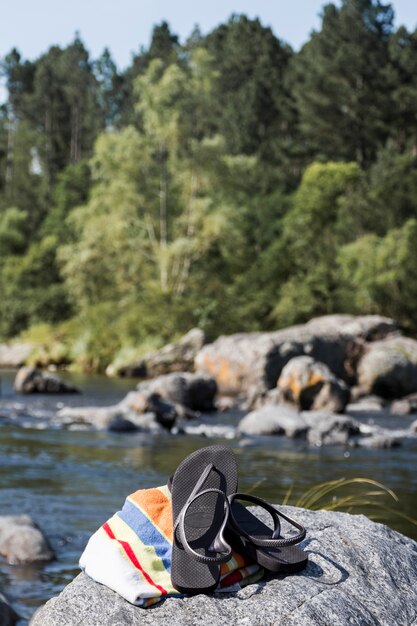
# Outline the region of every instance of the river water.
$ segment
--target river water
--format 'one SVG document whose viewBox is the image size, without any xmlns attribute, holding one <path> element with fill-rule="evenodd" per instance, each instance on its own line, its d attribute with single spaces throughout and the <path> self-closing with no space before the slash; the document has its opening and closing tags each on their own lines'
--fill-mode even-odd
<svg viewBox="0 0 417 626">
<path fill-rule="evenodd" d="M 125 496 L 135 490 L 164 484 L 181 460 L 194 449 L 223 440 L 194 435 L 155 435 L 132 433 L 113 433 L 63 429 L 55 418 L 58 409 L 64 405 L 107 405 L 116 403 L 135 386 L 133 381 L 69 374 L 63 376 L 84 391 L 80 396 L 15 396 L 12 388 L 14 372 L 1 372 L 2 392 L 0 399 L 0 515 L 30 514 L 46 535 L 56 554 L 56 560 L 43 566 L 10 566 L 0 559 L 0 587 L 22 618 L 18 626 L 26 626 L 35 609 L 60 591 L 78 572 L 78 559 L 90 535 L 109 517 L 122 506 Z M 415 445 L 388 450 L 346 449 L 341 447 L 315 448 L 302 441 L 275 437 L 265 437 L 255 441 L 227 440 L 237 454 L 240 472 L 240 489 L 279 503 L 292 488 L 292 503 L 311 486 L 321 482 L 341 478 L 365 477 L 379 481 L 394 491 L 400 499 L 398 504 L 386 498 L 381 501 L 390 511 L 364 505 L 354 511 L 372 515 L 379 513 L 387 524 L 417 540 L 417 528 L 397 513 L 417 518 L 417 450 Z M 217 424 L 235 424 L 242 415 L 237 413 L 224 413 L 205 418 Z"/>
</svg>

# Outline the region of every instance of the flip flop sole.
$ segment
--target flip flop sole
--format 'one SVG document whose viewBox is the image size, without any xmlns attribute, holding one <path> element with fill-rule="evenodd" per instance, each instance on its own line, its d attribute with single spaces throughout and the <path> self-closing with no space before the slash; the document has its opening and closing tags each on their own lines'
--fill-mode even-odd
<svg viewBox="0 0 417 626">
<path fill-rule="evenodd" d="M 177 520 L 197 482 L 208 465 L 214 464 L 203 485 L 203 489 L 219 489 L 227 495 L 237 492 L 237 464 L 233 452 L 227 446 L 210 446 L 193 452 L 179 465 L 174 475 L 171 488 L 172 498 L 173 520 Z M 203 495 L 190 505 L 184 519 L 185 536 L 191 548 L 202 555 L 207 555 L 216 538 L 224 519 L 224 500 L 220 494 L 211 492 Z M 188 553 L 174 534 L 171 567 L 171 578 L 173 586 L 180 592 L 191 595 L 212 592 L 218 585 L 220 573 L 219 565 L 210 565 L 199 562 Z"/>
<path fill-rule="evenodd" d="M 287 546 L 279 548 L 271 548 L 259 547 L 242 537 L 233 528 L 228 528 L 228 532 L 227 536 L 236 550 L 247 555 L 261 566 L 270 571 L 278 573 L 294 573 L 302 570 L 306 567 L 308 560 L 308 554 L 296 546 Z M 271 537 L 271 529 L 245 507 L 238 502 L 234 501 L 232 505 L 233 514 L 240 527 L 247 533 L 256 538 L 263 539 L 267 539 Z"/>
</svg>

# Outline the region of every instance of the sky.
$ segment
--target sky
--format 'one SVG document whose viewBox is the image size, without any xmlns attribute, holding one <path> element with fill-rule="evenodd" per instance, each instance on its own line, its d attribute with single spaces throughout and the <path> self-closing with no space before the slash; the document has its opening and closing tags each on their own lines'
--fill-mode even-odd
<svg viewBox="0 0 417 626">
<path fill-rule="evenodd" d="M 264 26 L 270 26 L 277 36 L 290 44 L 296 51 L 308 39 L 312 30 L 319 28 L 321 9 L 326 0 L 206 0 L 198 2 L 190 0 L 73 0 L 69 2 L 62 0 L 0 0 L 1 5 L 0 36 L 0 58 L 16 47 L 25 59 L 35 59 L 54 44 L 65 46 L 73 40 L 75 33 L 79 32 L 93 58 L 97 58 L 105 47 L 109 48 L 118 67 L 123 70 L 130 62 L 133 54 L 138 52 L 141 46 L 148 47 L 153 25 L 165 20 L 170 24 L 171 30 L 179 36 L 181 42 L 186 39 L 197 23 L 204 34 L 226 20 L 234 13 L 243 13 L 252 18 L 258 17 Z M 410 30 L 417 28 L 417 0 L 392 0 L 396 15 L 396 25 L 404 24 Z M 6 93 L 0 77 L 0 102 L 4 101 Z"/>
<path fill-rule="evenodd" d="M 190 0 L 73 0 L 69 2 L 62 0 L 2 0 L 0 27 L 0 58 L 14 47 L 18 48 L 24 58 L 33 59 L 43 53 L 53 44 L 65 45 L 73 40 L 75 32 L 79 31 L 84 42 L 94 58 L 100 55 L 105 46 L 109 47 L 118 66 L 122 69 L 129 64 L 133 52 L 137 52 L 142 45 L 148 46 L 153 25 L 164 20 L 168 21 L 172 31 L 179 35 L 182 42 L 187 37 L 197 23 L 204 34 L 229 18 L 232 13 L 243 13 L 252 18 L 258 16 L 263 24 L 271 27 L 275 34 L 297 49 L 307 40 L 311 31 L 319 27 L 319 15 L 324 2 L 320 0 L 206 0 L 198 2 Z M 396 15 L 396 25 L 404 24 L 410 29 L 417 27 L 417 0 L 392 0 Z"/>
</svg>

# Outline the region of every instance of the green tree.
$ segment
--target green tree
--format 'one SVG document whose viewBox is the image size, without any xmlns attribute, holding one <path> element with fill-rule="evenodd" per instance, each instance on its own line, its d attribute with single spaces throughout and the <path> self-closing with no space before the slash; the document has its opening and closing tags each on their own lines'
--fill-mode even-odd
<svg viewBox="0 0 417 626">
<path fill-rule="evenodd" d="M 341 209 L 341 217 L 344 223 L 344 227 L 351 232 L 352 238 L 359 237 L 366 233 L 374 233 L 382 237 L 390 230 L 401 226 L 410 218 L 417 218 L 417 157 L 410 151 L 399 154 L 393 140 L 384 149 L 379 152 L 377 160 L 361 178 L 360 184 L 350 189 Z"/>
<path fill-rule="evenodd" d="M 66 219 L 72 209 L 83 204 L 87 201 L 90 187 L 91 178 L 90 169 L 87 161 L 83 160 L 75 164 L 67 166 L 63 171 L 58 174 L 56 184 L 53 191 L 52 205 L 47 214 L 40 228 L 40 234 L 42 237 L 48 235 L 54 235 L 58 238 L 59 245 L 69 242 L 72 238 L 73 234 Z"/>
<path fill-rule="evenodd" d="M 121 121 L 123 102 L 125 95 L 125 85 L 122 75 L 118 72 L 117 67 L 112 58 L 109 50 L 105 48 L 101 56 L 93 64 L 94 75 L 97 81 L 98 93 L 98 101 L 102 114 L 105 128 L 119 127 Z"/>
<path fill-rule="evenodd" d="M 56 262 L 56 255 L 57 243 L 55 237 L 48 237 L 37 243 L 33 243 L 25 255 L 9 255 L 1 262 L 0 287 L 2 298 L 0 305 L 0 336 L 5 337 L 15 336 L 31 324 L 42 322 L 55 323 L 69 317 L 72 312 L 65 288 L 60 277 Z"/>
<path fill-rule="evenodd" d="M 294 59 L 291 72 L 292 91 L 296 100 L 300 118 L 300 127 L 312 154 L 321 159 L 355 161 L 364 166 L 371 164 L 378 149 L 385 143 L 390 131 L 389 124 L 392 114 L 391 100 L 387 95 L 389 72 L 389 41 L 393 28 L 393 11 L 391 6 L 382 4 L 379 0 L 343 0 L 340 9 L 331 3 L 324 6 L 321 30 L 313 33 L 311 38 Z"/>
<path fill-rule="evenodd" d="M 98 102 L 98 86 L 93 71 L 93 67 L 89 58 L 89 54 L 79 36 L 77 35 L 72 43 L 63 50 L 60 60 L 59 71 L 69 112 L 69 153 L 65 163 L 76 163 L 84 157 L 90 156 L 94 142 L 98 133 L 104 126 L 100 113 Z"/>
<path fill-rule="evenodd" d="M 227 149 L 235 154 L 258 154 L 267 161 L 272 159 L 281 163 L 285 154 L 290 150 L 294 140 L 294 111 L 285 82 L 285 76 L 292 53 L 291 49 L 276 38 L 270 28 L 263 27 L 258 19 L 251 20 L 243 15 L 233 15 L 227 24 L 221 25 L 206 37 L 205 44 L 214 61 L 218 76 L 216 95 L 218 100 L 216 109 L 217 123 L 217 130 L 226 140 Z"/>
<path fill-rule="evenodd" d="M 133 124 L 138 125 L 140 121 L 135 110 L 138 97 L 138 93 L 134 86 L 137 78 L 146 72 L 151 62 L 155 60 L 160 60 L 162 69 L 166 69 L 169 65 L 174 64 L 178 61 L 180 50 L 178 36 L 171 32 L 169 25 L 165 20 L 159 24 L 154 26 L 149 47 L 147 49 L 142 47 L 137 55 L 134 56 L 132 63 L 127 69 L 122 76 L 123 84 L 123 98 L 121 106 L 123 124 Z"/>
<path fill-rule="evenodd" d="M 416 318 L 417 310 L 417 270 L 415 260 L 415 251 L 417 247 L 417 219 L 410 219 L 400 228 L 390 230 L 383 238 L 373 234 L 368 234 L 341 248 L 338 257 L 341 281 L 341 300 L 344 310 L 356 313 L 377 313 L 387 315 L 397 320 L 404 329 L 415 334 L 417 330 Z"/>
<path fill-rule="evenodd" d="M 390 136 L 395 140 L 398 150 L 402 151 L 411 146 L 414 156 L 417 155 L 417 37 L 417 29 L 410 34 L 404 27 L 400 27 L 390 38 L 389 47 L 391 78 L 390 82 L 392 86 L 391 93 L 393 104 L 393 114 L 390 131 Z"/>
<path fill-rule="evenodd" d="M 26 246 L 27 241 L 25 224 L 27 220 L 27 213 L 18 209 L 16 207 L 12 207 L 0 212 L 0 264 L 8 255 L 17 254 L 23 251 Z"/>
<path fill-rule="evenodd" d="M 77 239 L 60 252 L 67 284 L 74 299 L 85 314 L 107 302 L 117 302 L 120 316 L 128 319 L 133 310 L 140 310 L 143 328 L 136 328 L 136 333 L 154 328 L 152 333 L 167 336 L 176 330 L 186 330 L 198 316 L 207 319 L 207 298 L 202 297 L 200 306 L 190 303 L 203 292 L 208 293 L 219 281 L 210 270 L 219 263 L 216 252 L 224 255 L 227 247 L 221 248 L 220 241 L 230 234 L 225 224 L 234 216 L 228 203 L 228 186 L 233 187 L 232 179 L 237 179 L 237 170 L 246 185 L 250 168 L 236 157 L 227 158 L 221 138 L 195 139 L 195 129 L 198 125 L 198 115 L 190 116 L 202 107 L 202 94 L 210 91 L 210 73 L 206 59 L 206 51 L 193 51 L 190 69 L 171 64 L 165 71 L 158 60 L 152 62 L 144 76 L 137 80 L 141 96 L 138 107 L 143 123 L 143 131 L 129 127 L 120 132 L 106 133 L 99 138 L 92 163 L 93 187 L 89 202 L 71 213 L 69 220 Z M 165 315 L 169 306 L 170 316 Z"/>
<path fill-rule="evenodd" d="M 35 68 L 33 63 L 27 61 L 23 62 L 20 53 L 14 48 L 3 60 L 0 66 L 0 75 L 4 76 L 8 93 L 7 103 L 2 108 L 5 137 L 4 149 L 5 155 L 5 165 L 3 182 L 5 202 L 16 202 L 19 186 L 15 180 L 16 167 L 15 162 L 15 154 L 16 134 L 19 122 L 24 121 L 27 127 L 31 115 L 30 100 L 30 94 L 33 88 L 33 84 Z"/>
<path fill-rule="evenodd" d="M 291 323 L 302 321 L 313 315 L 337 312 L 339 307 L 338 296 L 338 288 L 339 280 L 335 261 L 339 247 L 351 240 L 350 231 L 343 228 L 341 221 L 341 207 L 344 196 L 351 187 L 358 183 L 359 169 L 355 163 L 315 163 L 306 170 L 300 185 L 294 196 L 292 207 L 283 219 L 282 235 L 269 253 L 270 262 L 274 263 L 271 269 L 275 274 L 275 285 L 278 281 L 278 302 L 273 312 L 273 317 L 281 326 Z"/>
</svg>

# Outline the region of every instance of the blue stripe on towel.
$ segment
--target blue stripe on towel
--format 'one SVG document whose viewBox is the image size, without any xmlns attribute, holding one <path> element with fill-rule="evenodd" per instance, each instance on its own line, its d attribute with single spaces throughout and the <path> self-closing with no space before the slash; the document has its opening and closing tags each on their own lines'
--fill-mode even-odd
<svg viewBox="0 0 417 626">
<path fill-rule="evenodd" d="M 172 546 L 149 519 L 148 517 L 143 514 L 141 510 L 127 500 L 126 501 L 122 510 L 117 513 L 120 518 L 130 527 L 144 544 L 153 547 L 157 555 L 162 561 L 166 569 L 170 572 L 171 568 L 171 560 Z"/>
</svg>

